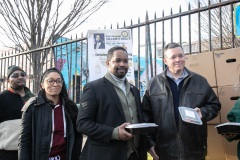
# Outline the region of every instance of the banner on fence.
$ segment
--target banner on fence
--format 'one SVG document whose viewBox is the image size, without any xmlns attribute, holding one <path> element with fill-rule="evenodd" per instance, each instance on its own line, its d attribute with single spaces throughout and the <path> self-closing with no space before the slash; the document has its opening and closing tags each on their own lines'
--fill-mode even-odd
<svg viewBox="0 0 240 160">
<path fill-rule="evenodd" d="M 106 62 L 107 58 L 107 53 L 110 48 L 116 46 L 120 46 L 125 47 L 128 52 L 129 64 L 129 68 L 128 72 L 126 76 L 129 82 L 133 84 L 135 84 L 134 75 L 133 60 L 132 49 L 132 43 L 131 30 L 129 29 L 108 29 L 104 30 L 89 30 L 88 33 L 88 61 L 89 75 L 88 80 L 89 82 L 103 77 L 107 72 Z"/>
</svg>

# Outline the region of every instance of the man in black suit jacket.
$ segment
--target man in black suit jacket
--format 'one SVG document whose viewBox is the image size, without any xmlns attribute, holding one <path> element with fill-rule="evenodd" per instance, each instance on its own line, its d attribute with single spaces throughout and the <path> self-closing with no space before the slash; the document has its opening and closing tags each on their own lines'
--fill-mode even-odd
<svg viewBox="0 0 240 160">
<path fill-rule="evenodd" d="M 140 135 L 132 135 L 125 130 L 125 126 L 131 123 L 142 123 L 141 104 L 140 95 L 138 89 L 129 83 L 126 78 L 129 67 L 128 62 L 128 54 L 125 48 L 117 46 L 109 49 L 106 62 L 108 69 L 108 71 L 104 77 L 86 84 L 81 98 L 77 121 L 77 128 L 79 132 L 88 136 L 87 140 L 81 154 L 81 160 L 146 160 L 147 158 L 143 137 Z"/>
</svg>

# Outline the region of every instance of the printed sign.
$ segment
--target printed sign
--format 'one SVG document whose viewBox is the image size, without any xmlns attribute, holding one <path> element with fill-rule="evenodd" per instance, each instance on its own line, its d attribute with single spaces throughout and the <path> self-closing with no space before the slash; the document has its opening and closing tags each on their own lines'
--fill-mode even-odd
<svg viewBox="0 0 240 160">
<path fill-rule="evenodd" d="M 134 85 L 134 71 L 133 64 L 132 47 L 132 43 L 131 30 L 129 29 L 111 29 L 109 30 L 89 30 L 88 33 L 88 60 L 89 74 L 88 81 L 92 81 L 103 77 L 107 72 L 106 62 L 107 58 L 107 53 L 109 49 L 115 46 L 120 46 L 125 47 L 128 53 L 129 63 L 129 69 L 127 74 L 126 77 L 130 83 Z"/>
</svg>

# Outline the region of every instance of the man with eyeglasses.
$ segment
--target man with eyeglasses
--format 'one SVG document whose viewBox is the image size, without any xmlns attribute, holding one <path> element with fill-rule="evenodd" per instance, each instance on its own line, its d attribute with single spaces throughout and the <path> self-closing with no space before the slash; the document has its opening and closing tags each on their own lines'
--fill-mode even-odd
<svg viewBox="0 0 240 160">
<path fill-rule="evenodd" d="M 164 49 L 164 62 L 167 67 L 161 74 L 155 76 L 149 81 L 143 100 L 143 118 L 144 122 L 159 124 L 158 131 L 156 134 L 148 135 L 148 150 L 154 159 L 155 160 L 175 160 L 179 159 L 184 160 L 204 160 L 207 153 L 207 121 L 211 120 L 217 116 L 220 109 L 221 109 L 221 105 L 215 93 L 204 77 L 185 68 L 185 58 L 183 49 L 178 43 L 168 43 Z M 179 111 L 179 106 L 189 107 L 196 111 L 196 117 L 198 114 L 204 124 L 200 125 L 185 122 L 181 119 Z M 190 113 L 186 111 L 186 115 L 194 113 L 194 110 Z"/>
<path fill-rule="evenodd" d="M 17 66 L 11 66 L 8 68 L 7 75 L 7 80 L 10 86 L 7 90 L 1 92 L 0 95 L 0 160 L 17 160 L 18 158 L 18 141 L 20 126 L 21 118 L 22 114 L 21 110 L 23 106 L 31 97 L 35 96 L 26 86 L 26 74 L 23 70 L 23 69 Z"/>
</svg>

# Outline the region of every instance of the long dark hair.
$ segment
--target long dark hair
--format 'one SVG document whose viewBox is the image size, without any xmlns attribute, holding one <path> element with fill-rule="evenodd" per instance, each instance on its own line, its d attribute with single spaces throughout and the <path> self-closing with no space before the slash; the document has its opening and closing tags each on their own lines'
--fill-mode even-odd
<svg viewBox="0 0 240 160">
<path fill-rule="evenodd" d="M 63 81 L 62 88 L 60 94 L 59 93 L 60 98 L 64 100 L 65 102 L 65 109 L 68 115 L 72 117 L 72 118 L 76 116 L 78 111 L 76 104 L 70 99 L 69 99 L 67 91 L 66 86 L 63 75 L 62 74 L 58 69 L 54 67 L 55 68 L 51 68 L 47 70 L 42 74 L 40 82 L 41 83 L 43 83 L 46 77 L 49 73 L 54 72 L 58 73 L 61 77 L 61 78 Z M 40 91 L 47 102 L 48 101 L 49 101 L 46 96 L 46 93 L 44 89 L 43 90 L 40 83 L 40 90 Z"/>
</svg>

